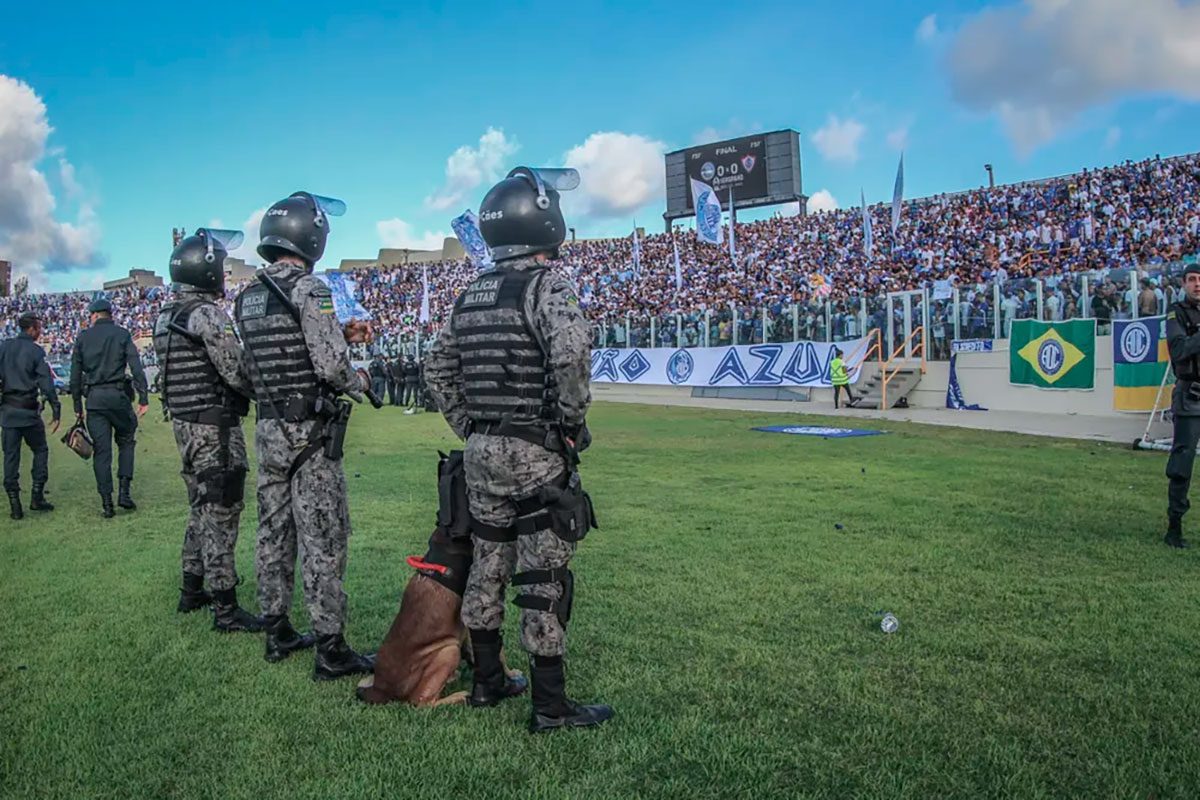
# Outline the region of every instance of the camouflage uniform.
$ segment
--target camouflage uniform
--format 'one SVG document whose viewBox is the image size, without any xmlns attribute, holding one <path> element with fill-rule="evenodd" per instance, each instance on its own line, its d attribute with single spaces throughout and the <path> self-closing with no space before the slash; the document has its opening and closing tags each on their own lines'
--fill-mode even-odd
<svg viewBox="0 0 1200 800">
<path fill-rule="evenodd" d="M 235 337 L 231 320 L 213 301 L 213 294 L 183 284 L 179 289 L 180 301 L 164 308 L 155 331 L 155 347 L 161 371 L 155 380 L 172 392 L 170 397 L 163 396 L 172 413 L 172 427 L 182 462 L 182 476 L 187 488 L 190 510 L 183 543 L 182 560 L 184 573 L 206 577 L 212 589 L 222 591 L 235 588 L 238 580 L 233 557 L 243 505 L 241 494 L 248 463 L 240 417 L 232 413 L 222 414 L 220 423 L 195 421 L 203 408 L 221 409 L 226 391 L 246 397 L 253 395 L 239 343 Z M 194 345 L 165 327 L 175 316 L 186 314 L 184 329 L 199 339 Z M 176 387 L 174 376 L 167 376 L 167 370 L 178 371 L 184 381 L 194 374 L 195 384 Z M 229 480 L 236 484 L 235 499 L 225 496 L 224 486 Z M 205 356 L 213 372 L 198 371 Z"/>
<path fill-rule="evenodd" d="M 467 440 L 465 462 L 471 515 L 480 522 L 503 529 L 513 524 L 517 514 L 514 502 L 535 494 L 538 489 L 562 477 L 567 468 L 565 455 L 516 437 L 471 433 L 472 422 L 463 384 L 472 377 L 460 354 L 462 345 L 451 321 L 440 333 L 424 362 L 428 388 L 455 434 Z M 529 320 L 544 350 L 547 370 L 555 383 L 557 411 L 566 427 L 583 424 L 589 404 L 591 327 L 580 312 L 576 291 L 568 280 L 549 271 L 524 296 L 524 319 Z M 499 630 L 503 620 L 505 587 L 514 571 L 521 572 L 566 567 L 574 552 L 576 544 L 563 541 L 552 530 L 542 530 L 510 542 L 495 542 L 475 537 L 474 557 L 463 602 L 462 620 L 469 629 Z M 522 647 L 535 656 L 561 656 L 565 648 L 565 628 L 555 613 L 523 607 L 520 622 Z M 523 593 L 558 601 L 563 591 L 560 583 L 542 583 L 522 586 Z M 541 266 L 533 257 L 503 261 L 505 269 L 528 270 Z M 494 351 L 496 360 L 504 358 L 503 350 Z"/>
<path fill-rule="evenodd" d="M 315 633 L 324 636 L 343 633 L 347 601 L 343 586 L 351 528 L 345 479 L 341 460 L 328 459 L 319 447 L 289 476 L 301 452 L 319 440 L 325 424 L 319 420 L 289 421 L 279 418 L 264 418 L 264 409 L 285 404 L 288 395 L 316 391 L 319 383 L 335 393 L 344 393 L 361 400 L 362 382 L 350 363 L 343 332 L 335 316 L 329 287 L 299 266 L 281 261 L 264 270 L 285 289 L 291 285 L 290 298 L 300 311 L 302 341 L 288 338 L 287 326 L 295 327 L 291 317 L 272 312 L 260 317 L 246 316 L 244 303 L 250 290 L 262 285 L 255 281 L 238 299 L 238 319 L 259 404 L 259 417 L 256 424 L 257 494 L 259 521 L 256 557 L 259 604 L 265 617 L 287 616 L 291 606 L 298 546 L 302 552 L 301 563 L 304 595 Z M 265 386 L 275 379 L 277 390 L 267 393 Z M 293 352 L 292 341 L 299 341 L 299 352 Z M 278 378 L 268 377 L 275 368 Z"/>
</svg>

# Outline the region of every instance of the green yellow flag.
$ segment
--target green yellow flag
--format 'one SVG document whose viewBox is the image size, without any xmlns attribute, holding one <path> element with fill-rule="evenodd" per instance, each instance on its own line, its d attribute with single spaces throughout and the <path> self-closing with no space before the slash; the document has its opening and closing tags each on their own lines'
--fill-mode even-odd
<svg viewBox="0 0 1200 800">
<path fill-rule="evenodd" d="M 1074 320 L 1059 322 L 1043 322 L 1036 320 L 1016 320 L 1011 323 L 1010 346 L 1010 383 L 1052 389 L 1094 389 L 1095 371 L 1095 320 Z"/>
</svg>

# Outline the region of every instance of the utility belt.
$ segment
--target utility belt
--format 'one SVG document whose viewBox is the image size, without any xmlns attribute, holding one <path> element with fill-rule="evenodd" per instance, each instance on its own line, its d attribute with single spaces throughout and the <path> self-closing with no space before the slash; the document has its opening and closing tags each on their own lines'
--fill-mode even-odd
<svg viewBox="0 0 1200 800">
<path fill-rule="evenodd" d="M 237 414 L 235 410 L 222 407 L 212 407 L 202 411 L 194 412 L 171 412 L 170 417 L 175 420 L 195 424 L 213 425 L 224 427 L 238 425 L 243 414 Z"/>
<path fill-rule="evenodd" d="M 114 388 L 120 390 L 132 402 L 136 396 L 133 387 L 132 382 L 127 376 L 118 380 L 87 384 L 84 388 L 83 396 L 89 396 L 92 391 L 98 388 Z"/>
<path fill-rule="evenodd" d="M 1184 396 L 1190 401 L 1200 403 L 1200 381 L 1185 379 L 1181 378 L 1177 380 L 1177 387 Z"/>
<path fill-rule="evenodd" d="M 344 445 L 349 419 L 353 406 L 349 400 L 326 394 L 312 395 L 292 395 L 278 407 L 270 403 L 257 405 L 257 419 L 279 419 L 286 422 L 299 423 L 313 421 L 321 423 L 312 433 L 309 441 L 293 461 L 288 473 L 289 481 L 304 464 L 318 452 L 323 452 L 324 457 L 332 461 L 340 461 L 344 455 Z"/>
<path fill-rule="evenodd" d="M 28 410 L 38 410 L 39 406 L 36 398 L 36 394 L 31 395 L 27 393 L 5 392 L 0 403 L 5 406 Z"/>
<path fill-rule="evenodd" d="M 514 501 L 516 516 L 513 524 L 503 528 L 486 524 L 472 517 L 471 526 L 473 534 L 481 539 L 496 542 L 513 542 L 520 536 L 532 535 L 544 530 L 552 530 L 561 540 L 574 543 L 582 540 L 590 529 L 599 527 L 590 496 L 583 490 L 578 472 L 570 469 L 554 481 L 542 487 L 532 496 Z"/>
<path fill-rule="evenodd" d="M 560 432 L 554 428 L 542 424 L 534 423 L 527 424 L 515 423 L 507 420 L 493 422 L 485 421 L 472 421 L 470 430 L 470 434 L 480 434 L 513 437 L 542 447 L 553 452 L 566 453 L 567 448 Z"/>
</svg>

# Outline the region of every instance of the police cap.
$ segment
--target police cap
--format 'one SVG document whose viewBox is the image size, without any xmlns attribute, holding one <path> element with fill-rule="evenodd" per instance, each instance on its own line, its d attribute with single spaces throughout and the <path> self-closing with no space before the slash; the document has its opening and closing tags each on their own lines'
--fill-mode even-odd
<svg viewBox="0 0 1200 800">
<path fill-rule="evenodd" d="M 35 312 L 25 312 L 20 315 L 17 321 L 19 330 L 27 330 L 31 328 L 36 324 L 42 322 L 42 318 Z"/>
<path fill-rule="evenodd" d="M 1200 262 L 1192 262 L 1184 265 L 1181 276 L 1185 276 L 1191 273 L 1200 273 Z"/>
<path fill-rule="evenodd" d="M 92 301 L 88 308 L 89 313 L 112 313 L 112 307 L 111 303 L 108 299 L 101 297 Z"/>
</svg>

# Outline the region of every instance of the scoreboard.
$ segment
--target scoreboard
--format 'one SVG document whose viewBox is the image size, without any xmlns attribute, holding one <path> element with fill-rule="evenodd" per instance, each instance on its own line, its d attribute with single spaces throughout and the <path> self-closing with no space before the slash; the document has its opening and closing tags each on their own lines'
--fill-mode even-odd
<svg viewBox="0 0 1200 800">
<path fill-rule="evenodd" d="M 727 208 L 731 188 L 735 207 L 741 209 L 799 201 L 803 210 L 805 197 L 802 192 L 799 135 L 795 130 L 786 130 L 758 134 L 691 147 L 665 154 L 667 209 L 663 216 L 669 226 L 670 220 L 694 214 L 691 180 L 695 179 L 712 187 L 723 208 Z"/>
<path fill-rule="evenodd" d="M 732 188 L 735 202 L 755 200 L 767 196 L 767 171 L 765 138 L 762 134 L 696 147 L 684 151 L 687 177 L 700 181 L 712 187 L 718 197 L 725 202 Z M 692 207 L 692 194 L 689 187 L 687 195 L 688 209 Z"/>
</svg>

